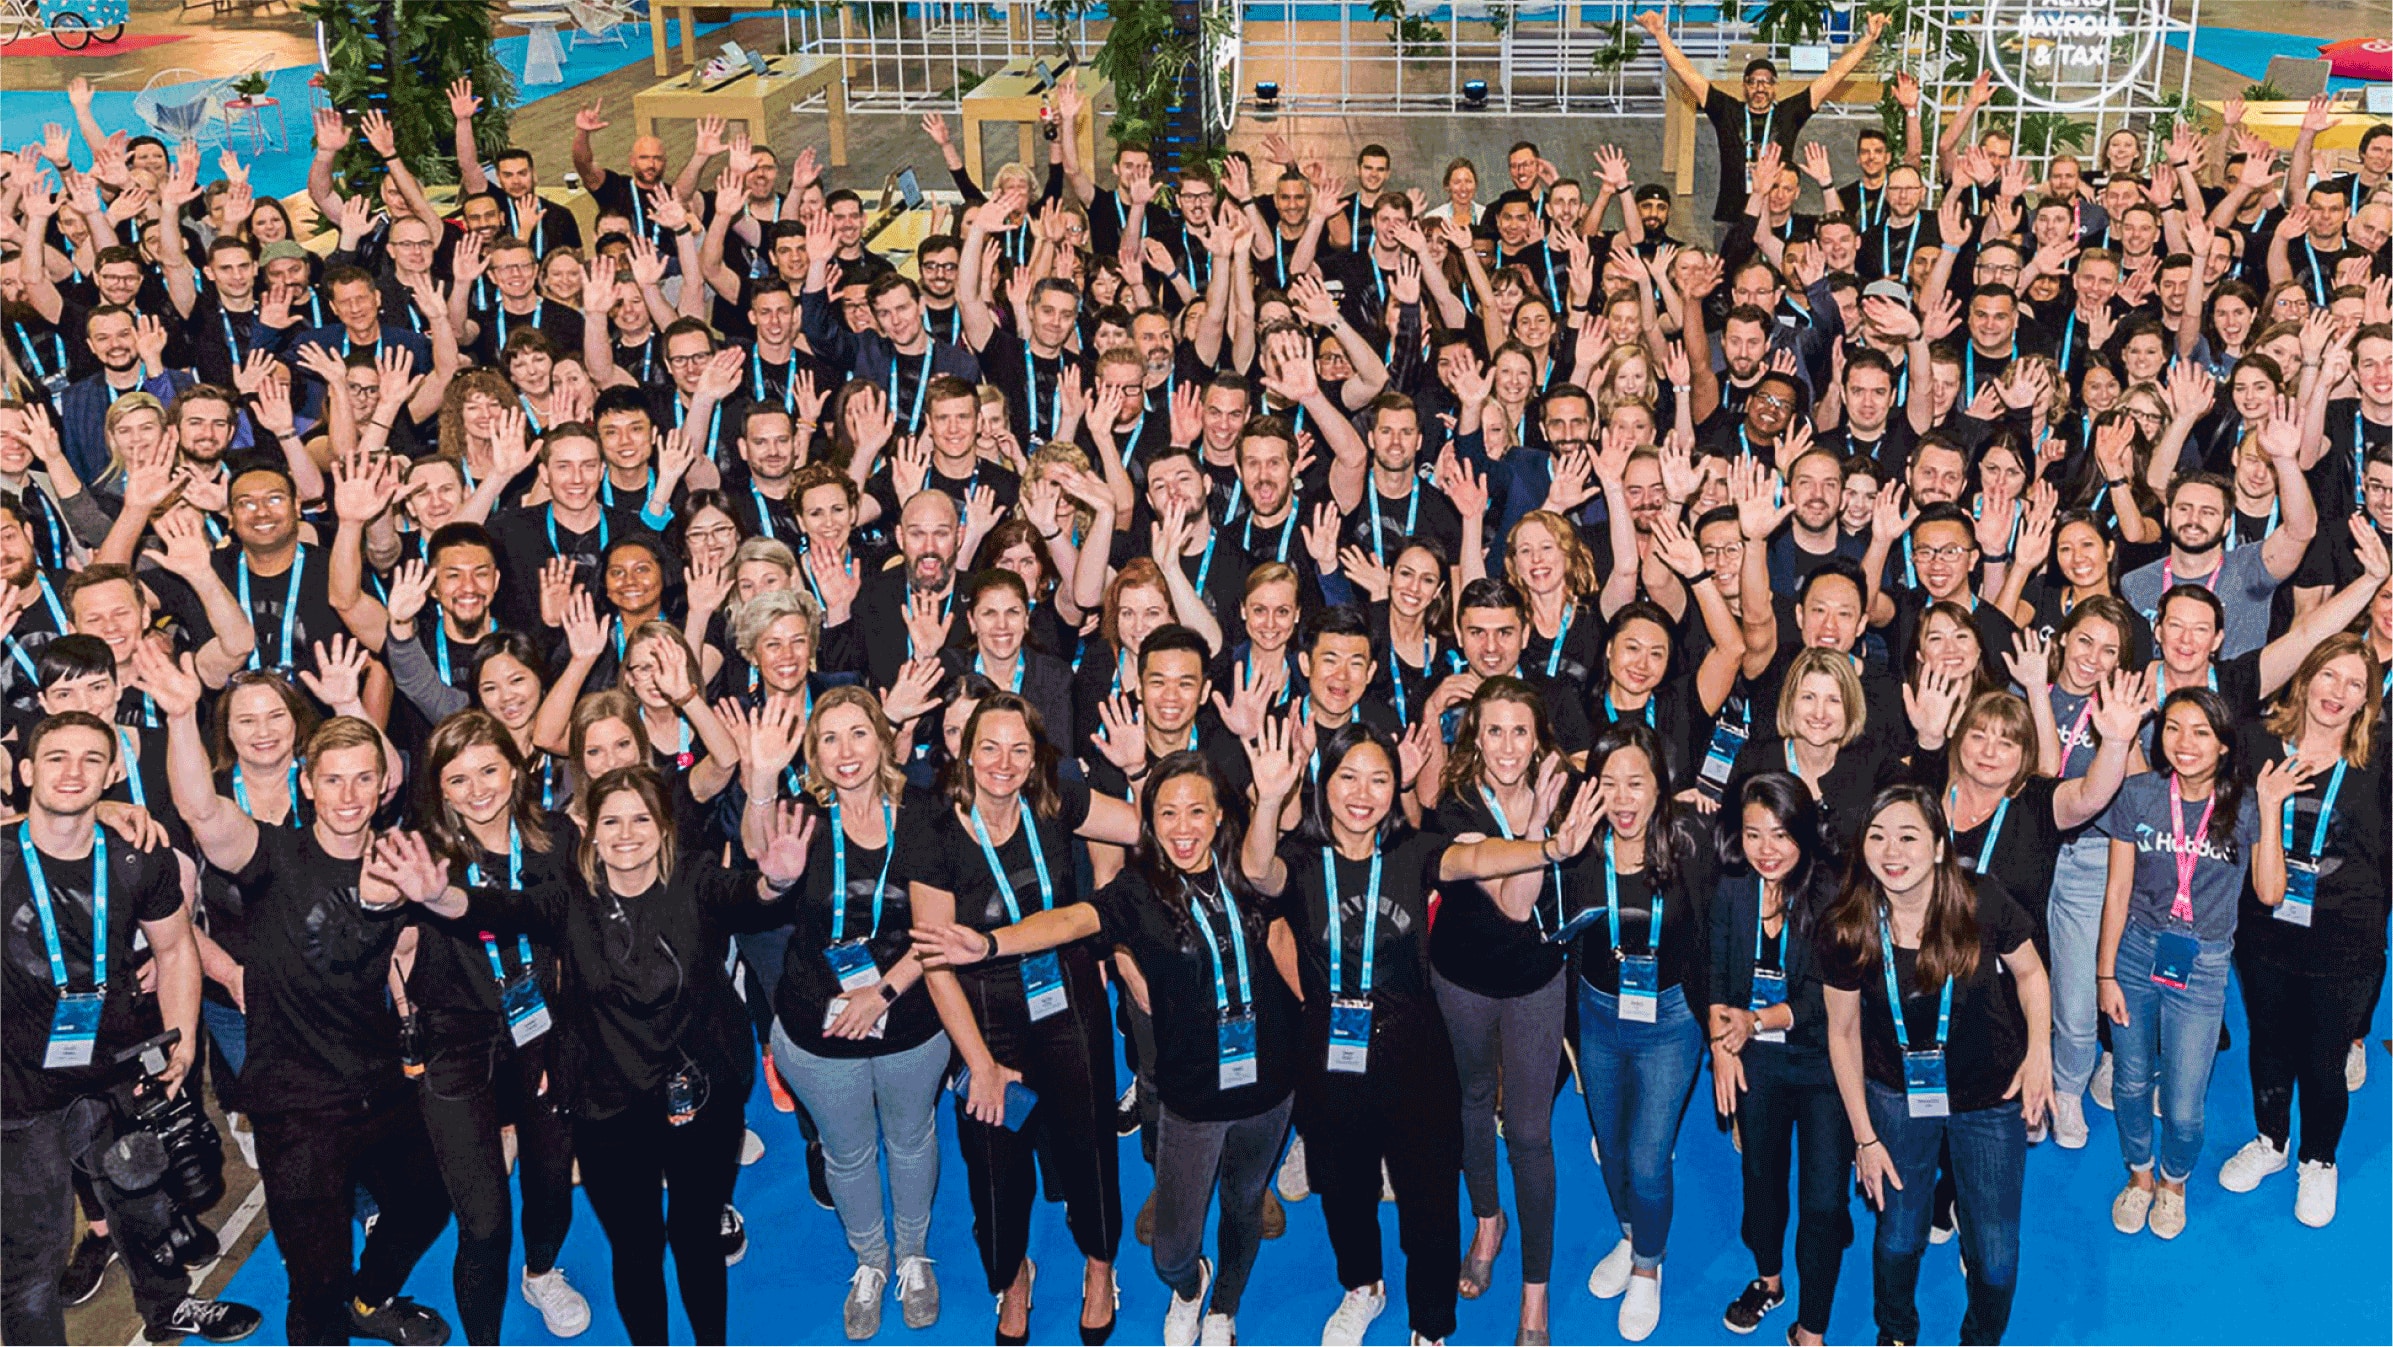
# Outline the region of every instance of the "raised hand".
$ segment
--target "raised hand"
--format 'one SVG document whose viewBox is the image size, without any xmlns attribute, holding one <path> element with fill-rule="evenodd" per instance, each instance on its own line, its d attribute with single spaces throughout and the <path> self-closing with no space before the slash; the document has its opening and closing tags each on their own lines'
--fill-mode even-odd
<svg viewBox="0 0 2393 1347">
<path fill-rule="evenodd" d="M 2293 757 L 2265 764 L 2260 770 L 2254 784 L 2257 805 L 2261 818 L 2273 820 L 2280 817 L 2284 804 L 2293 796 L 2304 792 L 2316 769 Z"/>
<path fill-rule="evenodd" d="M 606 129 L 612 124 L 603 117 L 603 100 L 595 100 L 577 110 L 574 120 L 576 132 L 588 134 Z"/>
<path fill-rule="evenodd" d="M 1926 743 L 1938 743 L 1948 737 L 1961 708 L 1966 689 L 1961 676 L 1931 668 L 1921 670 L 1916 683 L 1902 685 L 1902 695 L 1907 715 L 1917 735 Z"/>
<path fill-rule="evenodd" d="M 483 105 L 482 100 L 476 96 L 473 83 L 470 77 L 461 77 L 451 82 L 447 89 L 448 106 L 456 122 L 468 122 L 479 113 Z"/>
<path fill-rule="evenodd" d="M 1098 706 L 1101 729 L 1094 742 L 1104 757 L 1126 775 L 1137 772 L 1146 762 L 1147 750 L 1142 711 L 1125 691 L 1116 693 Z"/>
<path fill-rule="evenodd" d="M 2156 706 L 2153 685 L 2145 672 L 2120 669 L 2112 672 L 2097 689 L 2097 702 L 2091 720 L 2105 742 L 2127 743 L 2135 736 L 2144 718 Z"/>
<path fill-rule="evenodd" d="M 298 679 L 318 700 L 336 710 L 357 704 L 361 696 L 365 669 L 373 661 L 363 645 L 344 634 L 336 633 L 329 643 L 320 641 L 311 644 L 315 668 L 298 670 Z"/>
<path fill-rule="evenodd" d="M 391 623 L 402 626 L 412 624 L 427 606 L 432 588 L 432 572 L 422 559 L 410 559 L 400 564 L 394 571 L 390 580 L 385 604 Z"/>
<path fill-rule="evenodd" d="M 195 712 L 204 690 L 190 654 L 174 657 L 149 640 L 135 641 L 132 657 L 134 686 L 149 695 L 163 713 L 170 718 Z"/>
<path fill-rule="evenodd" d="M 2022 630 L 2015 636 L 2012 650 L 2003 656 L 2004 667 L 2013 681 L 2032 696 L 2041 695 L 2050 685 L 2051 643 L 2034 630 Z"/>
<path fill-rule="evenodd" d="M 567 637 L 569 656 L 576 661 L 594 661 L 604 653 L 617 621 L 612 615 L 600 616 L 589 592 L 576 588 L 561 605 L 561 625 Z"/>
<path fill-rule="evenodd" d="M 1275 808 L 1292 795 L 1302 778 L 1307 756 L 1298 749 L 1291 720 L 1264 718 L 1251 733 L 1240 735 L 1248 760 L 1259 807 Z"/>
<path fill-rule="evenodd" d="M 755 855 L 757 866 L 766 883 L 778 890 L 792 886 L 802 877 L 818 817 L 802 803 L 789 802 L 777 805 L 763 841 L 763 849 Z"/>
</svg>

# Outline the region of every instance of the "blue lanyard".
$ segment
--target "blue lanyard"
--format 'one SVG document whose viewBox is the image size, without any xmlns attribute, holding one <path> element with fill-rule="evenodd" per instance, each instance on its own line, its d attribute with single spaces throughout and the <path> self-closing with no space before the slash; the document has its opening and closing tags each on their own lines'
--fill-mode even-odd
<svg viewBox="0 0 2393 1347">
<path fill-rule="evenodd" d="M 1986 831 L 1980 846 L 1974 873 L 1982 877 L 1988 872 L 1997 839 L 2007 816 L 2010 797 L 2004 796 L 1999 801 L 1996 809 L 1986 824 Z M 1956 787 L 1948 789 L 1947 805 L 1948 819 L 1957 800 L 1958 791 Z M 1959 830 L 1955 829 L 1957 839 Z"/>
<path fill-rule="evenodd" d="M 770 539 L 777 537 L 769 501 L 759 487 L 755 486 L 752 481 L 751 491 L 755 506 L 760 531 L 764 537 Z M 809 584 L 814 583 L 809 575 Z"/>
<path fill-rule="evenodd" d="M 291 667 L 294 662 L 291 649 L 293 642 L 300 590 L 306 555 L 305 544 L 296 545 L 288 574 L 285 599 L 282 612 L 277 669 Z M 245 554 L 237 565 L 238 600 L 245 613 L 251 613 L 251 572 Z M 264 668 L 261 650 L 253 645 L 248 667 L 254 670 Z"/>
<path fill-rule="evenodd" d="M 1219 893 L 1231 939 L 1239 986 L 1239 1005 L 1252 1009 L 1253 1003 L 1247 951 L 1239 914 L 1225 878 L 1217 874 Z M 1192 891 L 1189 901 L 1192 914 L 1204 936 L 1211 960 L 1218 1010 L 1225 1016 L 1231 1008 L 1225 976 L 1225 969 L 1218 942 L 1199 893 Z"/>
<path fill-rule="evenodd" d="M 1763 119 L 1759 137 L 1755 137 L 1750 108 L 1743 109 L 1743 148 L 1748 170 L 1757 159 L 1760 145 L 1771 142 L 1775 116 L 1775 102 Z"/>
<path fill-rule="evenodd" d="M 536 437 L 544 433 L 544 427 L 537 411 L 533 406 L 527 394 L 519 394 L 519 401 L 532 434 Z"/>
<path fill-rule="evenodd" d="M 761 348 L 755 348 L 751 354 L 752 400 L 758 403 L 767 401 Z M 794 349 L 790 363 L 792 369 L 782 382 L 782 406 L 794 414 Z M 895 401 L 893 377 L 892 406 Z"/>
<path fill-rule="evenodd" d="M 1514 840 L 1515 834 L 1502 807 L 1492 791 L 1483 783 L 1479 788 L 1483 801 L 1488 809 L 1502 837 L 1506 840 Z M 1548 867 L 1558 898 L 1561 891 L 1561 876 L 1558 862 L 1549 862 Z M 1538 917 L 1539 923 L 1542 929 L 1542 917 Z"/>
<path fill-rule="evenodd" d="M 229 314 L 220 307 L 219 315 L 231 361 L 236 368 L 242 364 L 244 355 L 234 327 L 231 323 Z M 36 377 L 40 377 L 37 368 Z"/>
<path fill-rule="evenodd" d="M 63 995 L 69 984 L 58 928 L 40 855 L 33 843 L 30 820 L 19 824 L 19 843 L 42 932 L 54 986 Z M 96 822 L 93 829 L 94 847 L 91 856 L 93 871 L 93 924 L 92 959 L 94 994 L 104 994 L 107 986 L 109 890 L 105 833 Z"/>
<path fill-rule="evenodd" d="M 1333 997 L 1343 995 L 1343 953 L 1341 903 L 1333 849 L 1325 845 L 1322 849 L 1328 944 L 1329 989 Z M 1373 986 L 1383 853 L 1375 846 L 1370 861 L 1361 954 L 1362 965 L 1357 996 L 1369 998 Z"/>
<path fill-rule="evenodd" d="M 2326 790 L 2323 794 L 2310 841 L 2309 858 L 2313 865 L 2323 856 L 2332 812 L 2345 777 L 2348 763 L 2339 757 Z M 2294 801 L 2289 797 L 2282 806 L 2282 837 L 2284 850 L 2290 855 L 2294 846 Z M 2292 755 L 2288 745 L 2288 759 Z"/>
<path fill-rule="evenodd" d="M 1757 897 L 1755 942 L 1754 947 L 1754 967 L 1760 968 L 1764 945 L 1766 921 L 1763 911 L 1763 905 L 1766 900 L 1766 883 L 1757 877 L 1756 893 Z M 1791 915 L 1786 911 L 1782 900 L 1781 929 L 1778 940 L 1776 969 L 1783 975 L 1787 972 L 1786 952 L 1788 931 L 1791 926 Z"/>
<path fill-rule="evenodd" d="M 1916 241 L 1921 221 L 1916 215 L 1908 230 L 1903 268 L 1898 272 L 1891 262 L 1891 228 L 1881 225 L 1881 276 L 1899 278 L 1908 271 L 1911 259 L 1916 250 Z"/>
<path fill-rule="evenodd" d="M 293 827 L 298 823 L 301 800 L 298 763 L 295 757 L 287 766 L 288 821 Z M 255 817 L 241 764 L 236 763 L 231 774 L 231 783 L 236 803 L 243 814 Z M 138 780 L 137 774 L 132 778 Z"/>
<path fill-rule="evenodd" d="M 559 542 L 554 507 L 553 503 L 545 508 L 545 521 L 547 537 L 550 544 L 552 555 L 562 555 Z M 598 529 L 599 546 L 603 554 L 609 542 L 609 528 L 606 515 L 602 509 L 599 516 Z"/>
<path fill-rule="evenodd" d="M 1912 1051 L 1908 1033 L 1903 999 L 1896 971 L 1895 953 L 1887 920 L 1882 915 L 1878 923 L 1880 928 L 1883 970 L 1891 1018 L 1899 1049 L 1906 1054 Z M 1924 1050 L 1940 1051 L 1947 1040 L 1954 983 L 1948 978 L 1942 984 L 1935 1040 Z"/>
<path fill-rule="evenodd" d="M 1974 398 L 1977 388 L 1977 382 L 1975 374 L 1975 342 L 1964 342 L 1965 372 L 1964 390 L 1962 396 L 1964 402 Z M 2018 360 L 2018 343 L 2014 335 L 2009 360 L 2014 363 Z"/>
<path fill-rule="evenodd" d="M 918 433 L 921 426 L 923 409 L 937 344 L 926 337 L 926 344 L 911 410 L 904 427 L 908 434 Z M 892 350 L 890 362 L 890 378 L 889 405 L 893 408 L 898 404 L 900 384 L 897 353 Z"/>
<path fill-rule="evenodd" d="M 502 300 L 495 310 L 495 323 L 497 345 L 503 348 L 508 337 L 507 326 L 510 315 Z M 529 317 L 530 326 L 536 329 L 540 328 L 545 306 L 545 297 L 537 300 L 533 312 Z"/>
<path fill-rule="evenodd" d="M 1002 900 L 1012 921 L 1018 923 L 1023 919 L 1012 885 L 995 848 L 990 841 L 976 803 L 970 816 L 973 829 Z M 1031 855 L 1041 895 L 1041 911 L 1052 910 L 1054 906 L 1054 890 L 1031 810 L 1027 802 L 1018 798 L 1021 834 Z"/>
<path fill-rule="evenodd" d="M 25 351 L 35 382 L 42 382 L 53 376 L 63 375 L 68 366 L 68 358 L 62 334 L 55 329 L 51 332 L 55 363 L 55 367 L 45 372 L 36 353 L 34 340 L 20 321 L 14 325 L 21 347 Z M 236 364 L 239 358 L 236 352 Z"/>
<path fill-rule="evenodd" d="M 1602 701 L 1607 723 L 1618 724 L 1621 718 L 1614 704 L 1611 693 L 1608 689 Z M 1649 728 L 1657 728 L 1654 709 L 1655 696 L 1649 693 L 1645 704 L 1642 709 L 1644 721 Z"/>
<path fill-rule="evenodd" d="M 955 590 L 951 587 L 948 597 L 943 602 L 941 608 L 941 620 L 944 627 L 952 622 L 952 608 L 956 597 Z M 916 657 L 915 643 L 910 627 L 906 633 L 908 660 Z M 810 585 L 813 580 L 809 577 Z"/>
<path fill-rule="evenodd" d="M 1546 660 L 1545 676 L 1549 678 L 1557 677 L 1565 640 L 1575 618 L 1575 600 L 1566 603 Z M 1648 724 L 1653 724 L 1650 697 L 1645 711 Z M 1607 691 L 1607 713 L 1610 714 L 1609 695 Z M 1612 714 L 1611 719 L 1617 722 L 1617 716 Z"/>
<path fill-rule="evenodd" d="M 1399 724 L 1409 726 L 1404 670 L 1399 660 L 1395 658 L 1391 642 L 1390 659 L 1390 672 Z M 1434 675 L 1435 639 L 1424 630 L 1422 669 L 1425 678 Z"/>
<path fill-rule="evenodd" d="M 843 941 L 848 898 L 847 875 L 847 839 L 843 830 L 840 804 L 835 793 L 829 806 L 834 872 L 831 898 L 833 907 L 831 940 L 835 945 Z M 881 806 L 884 819 L 885 843 L 884 860 L 873 891 L 871 926 L 867 936 L 877 935 L 881 920 L 888 874 L 895 849 L 893 809 L 885 797 Z"/>
<path fill-rule="evenodd" d="M 1192 587 L 1202 596 L 1220 537 L 1219 531 L 1208 526 L 1208 537 Z"/>
<path fill-rule="evenodd" d="M 536 256 L 546 256 L 544 243 L 546 210 L 543 206 L 530 238 L 531 245 Z M 505 196 L 509 219 L 510 232 L 519 238 L 524 237 L 520 224 L 520 217 L 518 205 L 512 196 Z"/>
<path fill-rule="evenodd" d="M 1616 959 L 1620 956 L 1621 944 L 1618 885 L 1614 836 L 1607 825 L 1604 847 L 1604 871 L 1611 944 Z M 1652 903 L 1647 936 L 1646 954 L 1657 953 L 1664 915 L 1664 892 L 1660 885 L 1649 883 Z"/>
<path fill-rule="evenodd" d="M 2330 301 L 2330 279 L 2323 269 L 2314 245 L 2306 235 L 2303 242 L 2308 255 L 2310 275 L 2316 304 L 2324 308 Z"/>
<path fill-rule="evenodd" d="M 1292 500 L 1289 506 L 1289 516 L 1280 528 L 1280 535 L 1274 553 L 1275 560 L 1285 564 L 1299 513 L 1296 502 Z M 1250 511 L 1242 527 L 1242 548 L 1251 555 L 1253 551 L 1252 534 L 1254 523 L 1254 513 Z"/>
<path fill-rule="evenodd" d="M 47 574 L 37 572 L 37 582 L 46 605 L 53 619 L 57 633 L 66 634 L 73 631 L 68 615 Z"/>
<path fill-rule="evenodd" d="M 1015 668 L 1011 678 L 1009 690 L 1017 694 L 1021 692 L 1027 665 L 1027 651 L 1018 651 L 1015 660 Z M 973 667 L 975 673 L 988 677 L 982 655 L 975 653 Z"/>
<path fill-rule="evenodd" d="M 1367 490 L 1372 531 L 1372 546 L 1375 559 L 1385 566 L 1386 560 L 1382 535 L 1382 514 L 1381 495 L 1373 483 Z M 1404 538 L 1411 538 L 1416 530 L 1421 491 L 1421 485 L 1417 472 L 1412 478 L 1403 532 Z"/>
<path fill-rule="evenodd" d="M 1036 360 L 1028 342 L 1023 342 L 1025 372 L 1024 396 L 1031 438 L 1035 440 L 1038 435 L 1038 405 Z M 1060 431 L 1063 391 L 1060 368 L 1049 426 L 1051 431 Z"/>
<path fill-rule="evenodd" d="M 516 825 L 511 821 L 509 825 L 508 854 L 508 887 L 511 892 L 522 892 L 522 860 L 520 836 Z M 481 931 L 480 939 L 496 980 L 503 987 L 508 981 L 496 941 L 491 931 Z M 527 971 L 532 967 L 534 956 L 526 934 L 518 932 L 518 951 L 519 967 Z M 484 884 L 479 861 L 469 864 L 467 872 L 468 883 L 479 888 Z"/>
</svg>

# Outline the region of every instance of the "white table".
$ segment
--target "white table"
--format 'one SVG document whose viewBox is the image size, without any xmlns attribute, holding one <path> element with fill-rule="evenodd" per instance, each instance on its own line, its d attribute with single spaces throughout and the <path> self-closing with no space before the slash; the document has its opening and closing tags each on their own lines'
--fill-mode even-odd
<svg viewBox="0 0 2393 1347">
<path fill-rule="evenodd" d="M 503 16 L 506 21 L 527 30 L 528 46 L 523 83 L 527 86 L 564 83 L 561 65 L 564 53 L 557 32 L 558 27 L 572 21 L 569 13 L 561 7 L 538 7 L 524 6 L 508 10 Z"/>
</svg>

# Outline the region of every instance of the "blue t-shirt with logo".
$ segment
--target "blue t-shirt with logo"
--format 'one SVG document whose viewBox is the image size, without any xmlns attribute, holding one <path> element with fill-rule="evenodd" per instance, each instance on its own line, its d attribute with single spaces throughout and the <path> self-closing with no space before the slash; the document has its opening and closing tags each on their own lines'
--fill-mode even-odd
<svg viewBox="0 0 2393 1347">
<path fill-rule="evenodd" d="M 2134 880 L 2129 907 L 2129 917 L 2155 929 L 2174 929 L 2170 914 L 2176 893 L 2178 870 L 2167 773 L 2146 773 L 2130 776 L 2094 827 L 2100 834 L 2136 847 Z M 2257 809 L 2249 787 L 2238 792 L 2237 812 L 2228 842 L 2221 843 L 2199 827 L 2207 801 L 2185 801 L 2182 810 L 2188 843 L 2198 852 L 2190 890 L 2194 933 L 2206 942 L 2232 939 L 2236 929 L 2238 899 L 2250 862 L 2250 850 L 2257 837 Z"/>
</svg>

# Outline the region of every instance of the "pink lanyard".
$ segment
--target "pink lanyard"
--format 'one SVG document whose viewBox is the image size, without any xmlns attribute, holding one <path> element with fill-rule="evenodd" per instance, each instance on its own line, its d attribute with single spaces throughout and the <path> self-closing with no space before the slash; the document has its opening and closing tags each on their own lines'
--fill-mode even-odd
<svg viewBox="0 0 2393 1347">
<path fill-rule="evenodd" d="M 2221 565 L 2213 569 L 2207 578 L 2192 582 L 2215 594 L 2218 580 L 2224 564 L 2224 557 L 2222 553 Z M 2174 586 L 2173 567 L 2173 559 L 2164 559 L 2161 593 L 2165 596 Z"/>
<path fill-rule="evenodd" d="M 2217 801 L 2217 792 L 2215 788 L 2204 809 L 2190 841 L 2184 827 L 2183 804 L 2177 779 L 2172 775 L 2170 786 L 2172 838 L 2177 876 L 2175 897 L 2171 909 L 2171 919 L 2191 924 L 2194 918 L 2190 897 L 2194 874 L 2200 859 L 2198 848 L 2202 838 L 2206 836 Z"/>
</svg>

